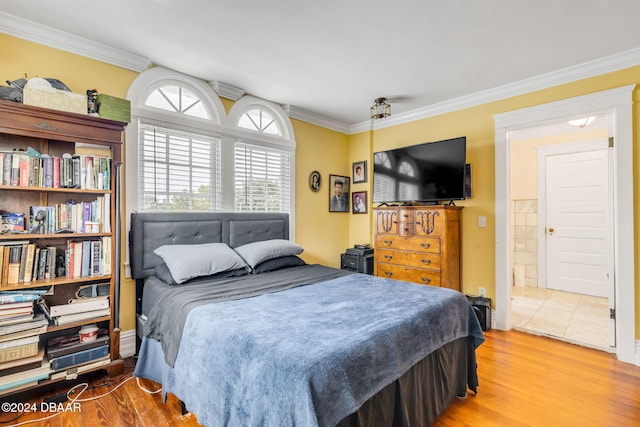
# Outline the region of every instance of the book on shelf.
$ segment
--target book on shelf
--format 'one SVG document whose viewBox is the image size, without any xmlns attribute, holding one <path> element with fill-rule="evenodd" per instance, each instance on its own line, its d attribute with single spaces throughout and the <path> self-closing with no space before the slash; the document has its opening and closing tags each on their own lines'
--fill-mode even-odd
<svg viewBox="0 0 640 427">
<path fill-rule="evenodd" d="M 0 212 L 0 232 L 7 233 L 22 233 L 25 229 L 25 217 L 24 213 L 18 212 Z"/>
<path fill-rule="evenodd" d="M 95 360 L 107 357 L 109 356 L 109 345 L 106 344 L 101 346 L 88 349 L 62 356 L 53 358 L 49 360 L 50 365 L 52 370 L 57 372 L 58 371 L 81 365 L 86 364 Z"/>
<path fill-rule="evenodd" d="M 111 363 L 111 359 L 108 356 L 103 358 L 97 359 L 73 368 L 72 372 L 68 372 L 66 369 L 59 372 L 52 373 L 49 377 L 53 380 L 66 379 L 75 379 L 79 375 L 83 373 L 88 372 L 108 365 Z"/>
<path fill-rule="evenodd" d="M 31 320 L 34 318 L 33 312 L 29 314 L 16 314 L 5 316 L 0 318 L 0 326 L 6 326 Z"/>
<path fill-rule="evenodd" d="M 29 232 L 33 234 L 49 234 L 53 232 L 49 227 L 49 219 L 51 211 L 51 206 L 30 206 L 29 217 Z"/>
<path fill-rule="evenodd" d="M 50 315 L 53 317 L 95 311 L 109 308 L 109 299 L 105 298 L 90 298 L 83 302 L 78 302 L 49 306 Z"/>
<path fill-rule="evenodd" d="M 86 277 L 90 275 L 91 255 L 91 242 L 87 240 L 82 242 L 82 249 L 81 272 L 81 276 Z"/>
<path fill-rule="evenodd" d="M 26 262 L 23 279 L 23 282 L 30 282 L 32 279 L 32 275 L 34 266 L 34 262 L 36 247 L 35 243 L 28 243 L 26 251 Z"/>
<path fill-rule="evenodd" d="M 15 306 L 12 304 L 6 304 L 0 305 L 0 318 L 8 316 L 12 316 L 18 314 L 29 314 L 33 313 L 33 305 L 34 304 L 30 303 L 26 306 Z"/>
<path fill-rule="evenodd" d="M 16 347 L 39 342 L 39 335 L 32 335 L 25 337 L 16 339 L 2 342 L 0 342 L 0 350 L 8 349 Z"/>
<path fill-rule="evenodd" d="M 26 344 L 24 345 L 16 346 L 0 350 L 0 363 L 9 362 L 15 360 L 33 356 L 37 354 L 39 345 L 37 342 Z"/>
<path fill-rule="evenodd" d="M 0 336 L 5 336 L 11 334 L 17 333 L 22 331 L 29 330 L 42 327 L 43 326 L 47 327 L 48 323 L 43 314 L 35 314 L 32 319 L 27 319 L 22 322 L 17 322 L 13 324 L 7 325 L 0 325 Z"/>
<path fill-rule="evenodd" d="M 0 312 L 2 312 L 2 310 L 20 308 L 31 307 L 33 303 L 30 301 L 23 301 L 19 302 L 10 302 L 0 303 Z"/>
<path fill-rule="evenodd" d="M 0 376 L 4 376 L 40 367 L 43 360 L 45 352 L 44 347 L 40 347 L 39 351 L 35 356 L 23 358 L 8 362 L 0 363 Z"/>
<path fill-rule="evenodd" d="M 80 342 L 78 333 L 67 335 L 50 339 L 47 343 L 47 347 L 46 352 L 49 359 L 50 360 L 54 358 L 59 357 L 109 344 L 109 336 L 105 334 L 106 335 L 99 336 L 93 341 Z"/>
<path fill-rule="evenodd" d="M 2 283 L 7 285 L 18 284 L 19 282 L 20 260 L 22 245 L 16 245 L 12 246 L 5 246 L 4 251 L 3 281 Z"/>
<path fill-rule="evenodd" d="M 38 368 L 24 371 L 0 377 L 0 391 L 10 390 L 27 384 L 36 383 L 41 380 L 49 378 L 51 371 L 50 361 L 43 359 Z"/>
<path fill-rule="evenodd" d="M 0 304 L 9 304 L 19 302 L 25 302 L 34 301 L 38 299 L 42 295 L 48 294 L 52 294 L 54 288 L 50 287 L 39 287 L 37 288 L 32 288 L 21 290 L 0 290 Z"/>
<path fill-rule="evenodd" d="M 16 332 L 0 335 L 0 343 L 3 342 L 35 335 L 39 335 L 47 332 L 47 325 L 44 325 L 24 330 Z"/>
<path fill-rule="evenodd" d="M 60 326 L 91 319 L 103 317 L 110 315 L 110 308 L 105 308 L 107 309 L 102 309 L 89 311 L 70 314 L 62 315 L 54 317 L 54 321 L 55 325 Z"/>
</svg>

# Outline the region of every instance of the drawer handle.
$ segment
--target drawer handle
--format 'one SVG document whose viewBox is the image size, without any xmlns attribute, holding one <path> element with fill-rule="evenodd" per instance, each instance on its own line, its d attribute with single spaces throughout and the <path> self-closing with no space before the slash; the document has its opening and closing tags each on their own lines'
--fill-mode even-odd
<svg viewBox="0 0 640 427">
<path fill-rule="evenodd" d="M 387 260 L 390 260 L 394 257 L 390 255 L 386 255 L 383 257 Z"/>
<path fill-rule="evenodd" d="M 421 246 L 424 248 L 428 248 L 432 245 L 429 243 L 421 243 Z"/>
<path fill-rule="evenodd" d="M 384 240 L 383 242 L 385 243 L 383 244 L 390 245 L 392 244 L 392 240 Z"/>
<path fill-rule="evenodd" d="M 431 262 L 431 260 L 427 259 L 423 259 L 420 261 L 424 264 L 430 264 Z"/>
<path fill-rule="evenodd" d="M 427 283 L 427 284 L 431 282 L 431 279 L 429 278 L 421 277 L 422 282 Z"/>
<path fill-rule="evenodd" d="M 402 230 L 404 230 L 406 232 L 410 229 L 406 227 Z"/>
<path fill-rule="evenodd" d="M 393 274 L 393 273 L 389 271 L 385 271 L 384 273 L 387 277 L 391 277 Z"/>
</svg>

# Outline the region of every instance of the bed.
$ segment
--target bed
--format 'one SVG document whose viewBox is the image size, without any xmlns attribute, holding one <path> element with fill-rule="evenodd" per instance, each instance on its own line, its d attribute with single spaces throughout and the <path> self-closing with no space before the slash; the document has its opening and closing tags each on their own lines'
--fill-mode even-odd
<svg viewBox="0 0 640 427">
<path fill-rule="evenodd" d="M 420 426 L 432 423 L 456 396 L 461 397 L 478 386 L 475 350 L 484 340 L 481 327 L 465 296 L 455 291 L 387 279 L 303 262 L 299 255 L 302 248 L 289 240 L 288 215 L 276 213 L 136 213 L 132 214 L 129 244 L 132 276 L 136 279 L 138 355 L 134 376 L 161 382 L 164 394 L 172 393 L 206 426 Z M 200 268 L 204 260 L 215 267 Z"/>
</svg>

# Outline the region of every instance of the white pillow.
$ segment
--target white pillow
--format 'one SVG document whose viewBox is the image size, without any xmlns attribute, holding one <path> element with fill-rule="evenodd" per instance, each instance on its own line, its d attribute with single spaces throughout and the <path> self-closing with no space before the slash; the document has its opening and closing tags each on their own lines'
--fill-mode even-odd
<svg viewBox="0 0 640 427">
<path fill-rule="evenodd" d="M 163 259 L 170 271 L 176 283 L 182 283 L 194 277 L 206 276 L 225 271 L 242 268 L 247 266 L 243 259 L 232 249 L 226 243 L 208 243 L 206 244 L 180 245 L 164 245 L 154 250 L 154 252 Z"/>
<path fill-rule="evenodd" d="M 246 262 L 251 268 L 265 261 L 276 258 L 286 256 L 297 255 L 303 252 L 303 248 L 294 242 L 283 239 L 272 239 L 270 240 L 260 241 L 247 244 L 235 248 L 235 250 Z"/>
</svg>

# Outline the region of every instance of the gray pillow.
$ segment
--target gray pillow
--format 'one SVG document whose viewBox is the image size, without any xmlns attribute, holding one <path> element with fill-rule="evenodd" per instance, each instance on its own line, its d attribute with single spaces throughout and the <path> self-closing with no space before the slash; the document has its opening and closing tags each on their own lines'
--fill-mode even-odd
<svg viewBox="0 0 640 427">
<path fill-rule="evenodd" d="M 296 256 L 285 256 L 271 259 L 263 262 L 255 266 L 253 270 L 253 274 L 258 274 L 282 269 L 292 267 L 304 265 L 306 264 L 304 260 Z"/>
<path fill-rule="evenodd" d="M 153 251 L 163 259 L 170 271 L 176 283 L 182 283 L 194 277 L 207 276 L 225 271 L 238 269 L 244 267 L 246 268 L 246 264 L 240 256 L 232 249 L 224 243 L 209 243 L 205 244 L 181 245 L 169 245 L 161 246 Z"/>
<path fill-rule="evenodd" d="M 283 239 L 272 239 L 246 244 L 235 248 L 235 250 L 246 262 L 252 269 L 262 262 L 272 259 L 285 256 L 297 255 L 303 252 L 303 248 L 294 242 Z"/>
<path fill-rule="evenodd" d="M 248 267 L 245 267 L 238 269 L 219 272 L 212 275 L 196 277 L 179 284 L 182 285 L 211 281 L 212 282 L 218 279 L 241 276 L 249 274 Z M 174 279 L 169 269 L 165 263 L 162 263 L 155 267 L 155 275 L 164 282 L 170 285 L 179 285 Z"/>
</svg>

